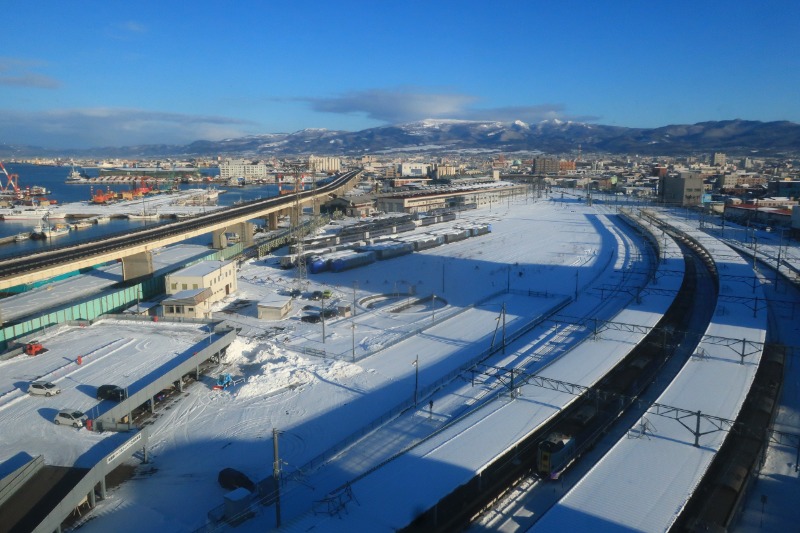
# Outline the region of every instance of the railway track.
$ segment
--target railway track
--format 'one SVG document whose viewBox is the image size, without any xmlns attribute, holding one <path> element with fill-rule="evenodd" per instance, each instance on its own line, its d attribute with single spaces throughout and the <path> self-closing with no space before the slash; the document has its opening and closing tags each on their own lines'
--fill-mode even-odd
<svg viewBox="0 0 800 533">
<path fill-rule="evenodd" d="M 421 515 L 403 531 L 451 531 L 463 529 L 489 509 L 503 505 L 505 495 L 510 494 L 520 502 L 550 492 L 550 483 L 541 478 L 538 472 L 537 453 L 540 444 L 550 435 L 582 413 L 581 409 L 588 404 L 596 404 L 596 399 L 603 397 L 622 399 L 621 403 L 611 400 L 601 411 L 602 418 L 594 420 L 591 434 L 593 441 L 581 443 L 575 450 L 576 456 L 592 448 L 600 439 L 634 402 L 654 381 L 675 352 L 686 358 L 693 352 L 688 346 L 695 341 L 689 333 L 689 320 L 696 319 L 695 313 L 706 313 L 699 319 L 704 321 L 709 311 L 707 301 L 701 302 L 705 311 L 694 309 L 697 305 L 698 273 L 701 277 L 703 290 L 716 294 L 716 278 L 704 263 L 704 258 L 700 257 L 684 244 L 681 250 L 692 257 L 686 261 L 687 275 L 673 304 L 644 340 L 595 387 L 578 392 L 582 397 L 551 422 L 539 428 L 518 445 L 501 455 L 477 477 L 463 485 L 444 498 L 432 509 Z M 675 363 L 679 370 L 685 360 L 676 359 Z M 510 519 L 519 525 L 520 517 L 515 516 Z M 669 380 L 658 379 L 665 388 Z M 509 515 L 507 506 L 502 513 Z M 535 518 L 541 517 L 541 513 L 537 512 Z"/>
</svg>

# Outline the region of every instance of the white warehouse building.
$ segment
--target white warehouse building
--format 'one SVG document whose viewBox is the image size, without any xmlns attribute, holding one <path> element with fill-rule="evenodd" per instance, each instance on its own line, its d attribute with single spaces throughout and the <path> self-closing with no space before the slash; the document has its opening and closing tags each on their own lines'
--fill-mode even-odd
<svg viewBox="0 0 800 533">
<path fill-rule="evenodd" d="M 308 161 L 308 167 L 310 172 L 339 172 L 341 168 L 341 160 L 337 157 L 325 157 L 310 155 Z"/>
<path fill-rule="evenodd" d="M 431 166 L 430 164 L 422 163 L 400 163 L 400 175 L 402 176 L 423 177 L 428 176 Z"/>
<path fill-rule="evenodd" d="M 246 180 L 258 178 L 262 179 L 268 177 L 268 170 L 266 165 L 262 162 L 257 162 L 241 159 L 228 159 L 220 163 L 219 168 L 221 179 L 242 178 Z"/>
</svg>

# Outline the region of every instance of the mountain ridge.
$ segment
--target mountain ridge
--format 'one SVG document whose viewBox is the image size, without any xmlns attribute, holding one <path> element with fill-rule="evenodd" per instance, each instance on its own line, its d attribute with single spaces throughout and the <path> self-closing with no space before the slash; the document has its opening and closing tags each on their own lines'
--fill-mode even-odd
<svg viewBox="0 0 800 533">
<path fill-rule="evenodd" d="M 513 152 L 572 153 L 580 146 L 584 153 L 599 152 L 612 154 L 677 155 L 714 151 L 736 154 L 754 153 L 761 156 L 794 155 L 800 153 L 800 124 L 788 121 L 763 122 L 738 119 L 669 125 L 656 128 L 635 128 L 556 120 L 547 120 L 536 123 L 447 119 L 425 119 L 413 122 L 375 127 L 353 132 L 320 128 L 309 128 L 290 133 L 265 133 L 216 141 L 198 140 L 185 145 L 155 144 L 85 149 L 47 149 L 35 146 L 0 144 L 0 157 L 52 156 L 141 158 L 178 156 L 182 157 L 227 156 L 342 155 L 350 156 L 404 152 L 447 153 Z"/>
</svg>

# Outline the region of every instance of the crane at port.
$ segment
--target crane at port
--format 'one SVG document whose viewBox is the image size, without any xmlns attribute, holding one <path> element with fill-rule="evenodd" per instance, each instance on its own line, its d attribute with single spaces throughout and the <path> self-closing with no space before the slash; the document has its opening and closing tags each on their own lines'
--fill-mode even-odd
<svg viewBox="0 0 800 533">
<path fill-rule="evenodd" d="M 18 183 L 19 174 L 9 174 L 6 169 L 0 161 L 0 170 L 5 174 L 7 181 L 5 185 L 0 189 L 3 195 L 8 196 L 12 194 L 16 197 L 20 197 L 20 191 Z"/>
</svg>

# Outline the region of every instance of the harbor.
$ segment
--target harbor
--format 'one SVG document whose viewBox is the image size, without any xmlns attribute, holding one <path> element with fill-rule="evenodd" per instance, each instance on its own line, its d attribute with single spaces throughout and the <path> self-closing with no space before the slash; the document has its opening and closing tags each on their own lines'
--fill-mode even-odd
<svg viewBox="0 0 800 533">
<path fill-rule="evenodd" d="M 251 185 L 236 188 L 234 192 L 205 183 L 175 183 L 167 190 L 142 184 L 141 180 L 99 188 L 92 184 L 66 184 L 66 178 L 72 173 L 69 166 L 51 166 L 9 163 L 5 165 L 9 173 L 20 175 L 20 184 L 35 184 L 53 192 L 47 198 L 32 205 L 19 205 L 0 208 L 0 257 L 34 252 L 48 246 L 74 243 L 114 234 L 118 234 L 145 226 L 165 223 L 251 200 L 279 196 L 279 184 Z M 52 226 L 66 226 L 69 231 L 47 232 L 46 239 L 32 238 L 40 221 Z M 214 178 L 216 169 L 203 169 L 204 173 Z M 88 175 L 97 174 L 97 169 L 86 169 Z M 211 240 L 210 236 L 197 244 L 205 244 Z"/>
</svg>

